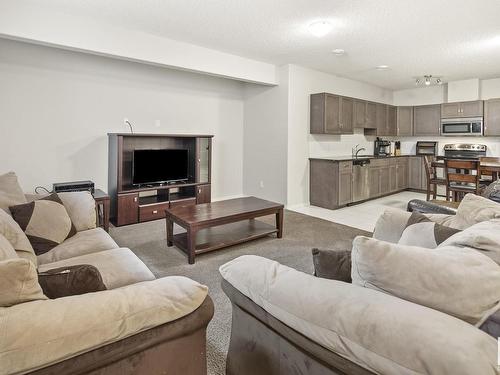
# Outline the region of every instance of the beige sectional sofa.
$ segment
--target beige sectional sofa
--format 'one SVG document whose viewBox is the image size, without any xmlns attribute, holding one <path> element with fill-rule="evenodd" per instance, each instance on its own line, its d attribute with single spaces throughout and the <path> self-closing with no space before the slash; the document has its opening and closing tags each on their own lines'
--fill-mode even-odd
<svg viewBox="0 0 500 375">
<path fill-rule="evenodd" d="M 221 266 L 222 286 L 232 303 L 233 313 L 231 338 L 227 361 L 227 374 L 249 375 L 254 374 L 418 374 L 497 374 L 497 340 L 479 327 L 500 308 L 500 204 L 469 195 L 458 210 L 457 215 L 428 215 L 433 221 L 463 230 L 450 237 L 433 250 L 397 244 L 412 213 L 392 209 L 385 212 L 378 221 L 373 238 L 359 237 L 352 243 L 352 283 L 321 278 L 300 272 L 271 260 L 255 256 L 243 256 Z"/>
<path fill-rule="evenodd" d="M 208 293 L 207 287 L 185 277 L 174 276 L 157 279 L 143 262 L 128 248 L 119 247 L 107 232 L 96 226 L 95 202 L 89 193 L 60 193 L 59 195 L 77 231 L 75 235 L 44 254 L 36 256 L 27 239 L 17 232 L 12 218 L 0 208 L 0 231 L 14 246 L 17 257 L 28 259 L 37 266 L 39 272 L 74 265 L 91 264 L 99 270 L 107 290 L 55 299 L 42 299 L 0 308 L 0 374 L 22 374 L 26 373 L 47 374 L 166 374 L 206 374 L 206 328 L 213 315 L 213 305 Z M 30 195 L 27 200 L 40 198 Z"/>
</svg>

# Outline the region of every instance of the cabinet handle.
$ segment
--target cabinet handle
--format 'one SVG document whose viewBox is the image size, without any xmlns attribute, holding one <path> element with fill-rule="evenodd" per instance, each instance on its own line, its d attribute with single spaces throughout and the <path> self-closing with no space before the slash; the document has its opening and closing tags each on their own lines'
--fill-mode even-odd
<svg viewBox="0 0 500 375">
<path fill-rule="evenodd" d="M 157 210 L 153 210 L 152 212 L 153 214 L 157 214 L 159 212 Z"/>
<path fill-rule="evenodd" d="M 134 202 L 137 202 L 138 198 L 136 197 L 134 197 Z"/>
<path fill-rule="evenodd" d="M 201 189 L 198 189 L 198 193 L 202 194 L 201 193 Z"/>
</svg>

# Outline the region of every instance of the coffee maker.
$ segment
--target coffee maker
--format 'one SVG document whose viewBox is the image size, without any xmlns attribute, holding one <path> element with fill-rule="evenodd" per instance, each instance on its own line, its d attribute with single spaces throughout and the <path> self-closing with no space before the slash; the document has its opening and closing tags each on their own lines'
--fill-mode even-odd
<svg viewBox="0 0 500 375">
<path fill-rule="evenodd" d="M 391 142 L 387 140 L 383 140 L 378 137 L 377 137 L 375 141 L 374 148 L 374 155 L 379 156 L 389 156 L 391 152 Z"/>
</svg>

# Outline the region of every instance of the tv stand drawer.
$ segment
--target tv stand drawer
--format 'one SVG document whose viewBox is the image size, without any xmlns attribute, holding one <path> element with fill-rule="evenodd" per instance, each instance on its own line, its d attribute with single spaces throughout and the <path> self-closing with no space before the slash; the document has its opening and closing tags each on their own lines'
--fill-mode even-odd
<svg viewBox="0 0 500 375">
<path fill-rule="evenodd" d="M 168 201 L 163 203 L 153 204 L 145 206 L 139 206 L 139 222 L 154 220 L 166 217 L 165 216 L 165 210 L 170 207 Z"/>
</svg>

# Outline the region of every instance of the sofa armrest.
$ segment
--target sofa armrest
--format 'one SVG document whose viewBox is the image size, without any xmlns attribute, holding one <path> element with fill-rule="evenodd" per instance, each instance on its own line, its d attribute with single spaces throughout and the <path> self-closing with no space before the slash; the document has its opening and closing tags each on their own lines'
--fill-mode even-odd
<svg viewBox="0 0 500 375">
<path fill-rule="evenodd" d="M 497 341 L 472 325 L 438 311 L 403 300 L 385 293 L 338 281 L 318 278 L 298 271 L 262 257 L 247 255 L 238 258 L 220 267 L 221 276 L 239 291 L 274 317 L 311 340 L 373 372 L 386 374 L 417 373 L 429 373 L 430 368 L 434 374 L 496 374 Z"/>
<path fill-rule="evenodd" d="M 207 296 L 207 287 L 187 278 L 175 276 L 140 283 L 117 289 L 51 300 L 37 301 L 17 305 L 0 310 L 0 329 L 2 336 L 0 351 L 0 362 L 6 373 L 24 372 L 53 364 L 74 356 L 114 342 L 168 322 L 178 319 L 191 313 L 201 305 Z"/>
<path fill-rule="evenodd" d="M 408 202 L 407 209 L 408 212 L 416 212 L 434 214 L 439 214 L 456 215 L 457 209 L 452 207 L 421 200 L 417 199 L 413 199 Z"/>
</svg>

